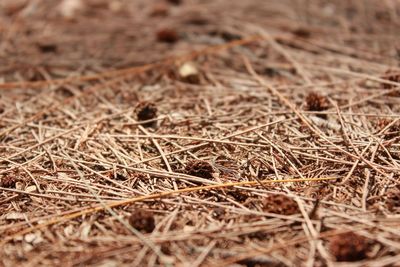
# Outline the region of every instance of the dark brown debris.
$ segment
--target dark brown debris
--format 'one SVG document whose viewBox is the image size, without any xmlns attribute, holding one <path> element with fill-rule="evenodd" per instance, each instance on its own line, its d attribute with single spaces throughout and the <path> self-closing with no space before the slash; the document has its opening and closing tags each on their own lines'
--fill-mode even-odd
<svg viewBox="0 0 400 267">
<path fill-rule="evenodd" d="M 306 98 L 306 110 L 311 111 L 323 111 L 329 108 L 329 103 L 326 97 L 321 95 L 320 94 L 315 92 L 312 92 L 308 94 Z"/>
<path fill-rule="evenodd" d="M 303 38 L 307 38 L 311 37 L 311 33 L 308 29 L 299 27 L 292 31 L 293 34 L 298 37 Z"/>
<path fill-rule="evenodd" d="M 210 163 L 209 163 L 205 161 L 197 160 L 193 160 L 188 162 L 185 169 L 186 173 L 190 175 L 199 177 L 209 179 L 213 178 L 213 168 Z"/>
<path fill-rule="evenodd" d="M 166 255 L 173 255 L 173 251 L 171 247 L 172 244 L 170 243 L 165 243 L 163 244 L 162 244 L 160 248 L 162 253 L 164 253 Z"/>
<path fill-rule="evenodd" d="M 38 43 L 37 46 L 40 52 L 45 53 L 53 53 L 57 52 L 58 48 L 59 47 L 55 44 L 51 43 Z"/>
<path fill-rule="evenodd" d="M 103 171 L 107 170 L 107 168 L 100 164 L 97 164 L 93 166 L 93 169 L 96 171 Z"/>
<path fill-rule="evenodd" d="M 397 72 L 389 70 L 384 74 L 383 78 L 388 80 L 392 82 L 400 83 L 400 73 L 398 70 Z M 387 83 L 383 84 L 383 88 L 389 90 L 397 87 L 397 86 L 390 84 L 385 84 Z M 388 94 L 388 95 L 393 97 L 397 97 L 400 96 L 400 91 L 396 91 L 394 92 Z"/>
<path fill-rule="evenodd" d="M 139 231 L 147 233 L 151 233 L 155 228 L 155 220 L 153 212 L 141 209 L 140 209 L 133 211 L 130 217 L 129 218 L 129 222 L 132 227 Z"/>
<path fill-rule="evenodd" d="M 367 252 L 369 251 L 370 245 L 368 241 L 365 237 L 359 235 L 353 232 L 343 233 L 335 236 L 330 239 L 330 251 L 337 261 L 358 261 L 367 258 Z"/>
<path fill-rule="evenodd" d="M 279 267 L 288 266 L 278 261 L 267 258 L 268 259 L 260 258 L 250 258 L 248 259 L 240 260 L 238 263 L 241 265 L 239 266 L 252 267 L 267 267 L 265 266 L 272 267 Z"/>
<path fill-rule="evenodd" d="M 158 110 L 155 104 L 151 102 L 146 101 L 142 101 L 136 106 L 135 110 L 137 117 L 138 121 L 145 121 L 155 119 L 157 116 L 157 112 Z M 147 124 L 145 124 L 145 126 L 149 126 L 151 123 Z"/>
<path fill-rule="evenodd" d="M 249 234 L 248 235 L 249 238 L 253 238 L 259 240 L 266 240 L 268 238 L 269 234 L 267 232 L 260 230 L 258 231 L 256 231 Z"/>
<path fill-rule="evenodd" d="M 175 29 L 169 28 L 163 28 L 158 31 L 156 35 L 159 42 L 172 43 L 174 43 L 178 41 L 179 39 L 179 35 Z"/>
<path fill-rule="evenodd" d="M 249 195 L 247 193 L 240 191 L 242 190 L 237 189 L 233 189 L 233 190 L 228 191 L 228 195 L 232 196 L 235 200 L 241 203 L 246 201 L 248 199 Z"/>
<path fill-rule="evenodd" d="M 226 214 L 226 212 L 224 208 L 218 207 L 213 209 L 211 215 L 212 213 L 212 216 L 218 219 L 223 219 Z"/>
<path fill-rule="evenodd" d="M 182 4 L 183 1 L 181 0 L 167 0 L 168 3 L 169 1 L 169 3 L 174 5 L 178 5 Z"/>
<path fill-rule="evenodd" d="M 297 203 L 291 198 L 284 195 L 268 195 L 263 201 L 262 205 L 265 212 L 286 215 L 292 215 L 298 213 L 299 213 L 299 209 Z"/>
<path fill-rule="evenodd" d="M 112 178 L 118 180 L 123 181 L 128 179 L 126 175 L 123 171 L 124 170 L 116 170 L 118 171 L 114 172 L 113 171 Z"/>
<path fill-rule="evenodd" d="M 17 180 L 15 176 L 13 175 L 5 175 L 7 176 L 3 176 L 0 181 L 0 186 L 6 188 L 11 188 L 15 187 L 16 182 Z"/>
</svg>

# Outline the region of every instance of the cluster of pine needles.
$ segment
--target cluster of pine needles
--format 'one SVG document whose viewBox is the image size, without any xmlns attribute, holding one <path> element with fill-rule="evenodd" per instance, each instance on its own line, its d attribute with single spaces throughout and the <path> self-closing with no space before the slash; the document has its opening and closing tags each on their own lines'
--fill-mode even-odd
<svg viewBox="0 0 400 267">
<path fill-rule="evenodd" d="M 4 0 L 0 7 L 0 34 L 0 266 L 166 266 L 312 266 L 335 266 L 340 262 L 350 262 L 355 266 L 394 266 L 400 259 L 400 6 L 396 1 L 359 1 L 285 0 L 281 1 L 119 0 L 99 0 L 77 1 L 68 13 L 72 1 L 20 1 Z"/>
</svg>

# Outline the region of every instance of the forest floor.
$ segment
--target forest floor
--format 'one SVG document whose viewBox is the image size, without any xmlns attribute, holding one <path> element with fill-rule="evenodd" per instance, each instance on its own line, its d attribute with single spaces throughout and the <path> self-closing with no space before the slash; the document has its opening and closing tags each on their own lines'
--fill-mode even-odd
<svg viewBox="0 0 400 267">
<path fill-rule="evenodd" d="M 164 0 L 72 0 L 56 1 L 0 0 L 0 266 L 342 266 L 394 266 L 400 262 L 400 4 L 394 0 L 380 1 L 266 0 Z"/>
</svg>

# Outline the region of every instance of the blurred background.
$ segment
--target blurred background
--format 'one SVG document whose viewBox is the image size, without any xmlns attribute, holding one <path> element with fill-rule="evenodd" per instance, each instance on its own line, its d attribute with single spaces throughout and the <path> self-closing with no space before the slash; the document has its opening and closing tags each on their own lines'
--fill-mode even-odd
<svg viewBox="0 0 400 267">
<path fill-rule="evenodd" d="M 283 37 L 292 36 L 303 38 L 312 36 L 315 41 L 311 46 L 323 46 L 317 40 L 324 37 L 324 48 L 329 50 L 346 49 L 356 46 L 358 50 L 368 50 L 369 54 L 376 53 L 383 57 L 396 58 L 399 52 L 399 25 L 400 3 L 395 0 L 355 0 L 351 1 L 293 0 L 270 1 L 264 0 L 248 0 L 244 1 L 226 0 L 72 0 L 55 1 L 34 0 L 1 0 L 0 8 L 0 80 L 4 82 L 20 80 L 32 81 L 53 78 L 65 77 L 76 71 L 81 74 L 96 73 L 105 69 L 130 67 L 160 60 L 168 56 L 251 36 L 259 33 L 260 28 L 275 36 L 279 35 Z"/>
</svg>

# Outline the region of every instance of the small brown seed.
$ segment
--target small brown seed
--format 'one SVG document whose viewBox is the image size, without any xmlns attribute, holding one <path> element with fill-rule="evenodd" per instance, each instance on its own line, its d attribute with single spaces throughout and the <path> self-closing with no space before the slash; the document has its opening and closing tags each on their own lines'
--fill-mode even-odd
<svg viewBox="0 0 400 267">
<path fill-rule="evenodd" d="M 159 30 L 156 35 L 157 35 L 157 40 L 160 42 L 170 43 L 174 43 L 178 41 L 179 39 L 179 35 L 176 30 L 175 30 L 171 28 L 164 28 L 160 30 Z"/>
<path fill-rule="evenodd" d="M 304 28 L 300 28 L 302 27 L 298 28 L 292 31 L 292 33 L 298 37 L 303 38 L 309 38 L 311 35 L 311 33 L 308 29 Z"/>
<path fill-rule="evenodd" d="M 297 204 L 293 199 L 288 197 L 284 195 L 268 195 L 263 201 L 263 209 L 265 212 L 286 215 L 292 215 L 300 212 Z"/>
<path fill-rule="evenodd" d="M 145 121 L 153 119 L 157 117 L 157 112 L 158 110 L 155 104 L 151 102 L 143 101 L 144 102 L 140 102 L 136 107 L 135 110 L 137 117 L 138 121 Z M 144 124 L 144 126 L 149 126 L 153 123 L 147 123 L 149 124 Z"/>
<path fill-rule="evenodd" d="M 132 227 L 139 231 L 147 233 L 151 233 L 155 228 L 155 219 L 153 213 L 150 211 L 140 209 L 134 211 L 129 218 L 129 222 Z"/>
<path fill-rule="evenodd" d="M 314 92 L 312 92 L 308 94 L 306 98 L 306 109 L 310 111 L 323 111 L 329 108 L 329 106 L 328 101 L 326 97 Z"/>
<path fill-rule="evenodd" d="M 369 249 L 369 243 L 367 239 L 357 234 L 351 232 L 349 233 L 342 233 L 330 239 L 330 251 L 335 257 L 337 261 L 358 261 L 367 258 L 367 253 Z"/>
<path fill-rule="evenodd" d="M 170 4 L 177 5 L 178 5 L 182 4 L 182 0 L 167 0 Z"/>
<path fill-rule="evenodd" d="M 0 182 L 0 186 L 6 188 L 11 188 L 15 187 L 16 181 L 16 180 L 15 176 L 9 175 L 7 176 L 5 176 L 1 178 Z"/>
</svg>

